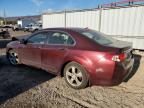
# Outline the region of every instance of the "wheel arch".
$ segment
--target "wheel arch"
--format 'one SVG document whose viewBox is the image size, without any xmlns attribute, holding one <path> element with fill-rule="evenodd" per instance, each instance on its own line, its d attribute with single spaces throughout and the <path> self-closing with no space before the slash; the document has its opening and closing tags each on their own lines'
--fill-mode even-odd
<svg viewBox="0 0 144 108">
<path fill-rule="evenodd" d="M 8 56 L 9 51 L 14 49 L 12 48 L 7 48 L 6 53 Z"/>
<path fill-rule="evenodd" d="M 90 77 L 89 73 L 87 71 L 86 67 L 83 65 L 82 64 L 80 61 L 76 60 L 70 60 L 72 61 L 68 61 L 63 64 L 60 72 L 60 76 L 63 77 L 64 77 L 64 69 L 66 65 L 72 62 L 74 62 L 82 66 L 86 72 L 86 77 L 87 75 L 88 81 L 86 87 L 87 87 L 91 85 L 91 80 L 89 79 Z"/>
<path fill-rule="evenodd" d="M 60 76 L 62 76 L 63 78 L 64 74 L 64 69 L 67 64 L 71 62 L 74 62 L 72 61 L 66 61 L 62 66 L 60 72 Z"/>
<path fill-rule="evenodd" d="M 69 58 L 66 60 L 65 61 L 61 67 L 60 72 L 60 76 L 64 77 L 63 76 L 64 74 L 64 70 L 65 66 L 71 62 L 75 62 L 79 64 L 87 71 L 89 71 L 87 69 L 87 65 L 85 59 L 77 57 L 75 58 L 76 57 L 72 58 Z M 89 73 L 87 72 L 88 77 L 89 77 Z"/>
<path fill-rule="evenodd" d="M 18 53 L 15 48 L 9 47 L 11 48 L 7 48 L 6 53 L 8 54 L 9 51 L 12 50 L 16 51 Z"/>
</svg>

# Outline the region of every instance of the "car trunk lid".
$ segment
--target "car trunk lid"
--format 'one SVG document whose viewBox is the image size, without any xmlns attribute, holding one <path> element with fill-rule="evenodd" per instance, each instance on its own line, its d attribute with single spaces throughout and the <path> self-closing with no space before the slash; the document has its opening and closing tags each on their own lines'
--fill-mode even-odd
<svg viewBox="0 0 144 108">
<path fill-rule="evenodd" d="M 120 62 L 121 62 L 126 66 L 127 66 L 133 57 L 132 52 L 132 43 L 118 40 L 112 40 L 114 41 L 110 44 L 106 45 L 105 46 L 117 49 L 116 56 L 117 54 L 120 60 Z"/>
</svg>

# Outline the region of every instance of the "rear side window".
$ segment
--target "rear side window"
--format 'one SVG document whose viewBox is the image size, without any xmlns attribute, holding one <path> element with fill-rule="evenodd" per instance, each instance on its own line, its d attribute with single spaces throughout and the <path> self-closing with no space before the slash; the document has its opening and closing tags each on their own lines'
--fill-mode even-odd
<svg viewBox="0 0 144 108">
<path fill-rule="evenodd" d="M 87 32 L 83 32 L 82 34 L 91 39 L 97 42 L 98 43 L 103 45 L 112 44 L 114 39 L 107 37 L 103 34 L 101 33 L 99 33 L 95 31 L 85 31 Z"/>
<path fill-rule="evenodd" d="M 61 45 L 73 45 L 74 43 L 74 41 L 72 37 L 65 33 L 59 32 L 51 32 L 48 39 L 48 44 Z"/>
<path fill-rule="evenodd" d="M 88 29 L 89 30 L 85 29 L 81 29 L 83 30 L 75 30 L 84 36 L 88 37 L 89 38 L 102 45 L 106 45 L 111 44 L 115 41 L 116 41 L 116 40 L 107 36 L 106 35 L 96 31 Z"/>
</svg>

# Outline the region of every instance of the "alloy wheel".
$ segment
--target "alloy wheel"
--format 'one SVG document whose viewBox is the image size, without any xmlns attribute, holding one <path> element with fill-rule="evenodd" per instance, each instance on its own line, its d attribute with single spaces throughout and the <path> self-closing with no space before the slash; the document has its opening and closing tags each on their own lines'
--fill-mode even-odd
<svg viewBox="0 0 144 108">
<path fill-rule="evenodd" d="M 8 54 L 8 58 L 9 60 L 12 65 L 16 65 L 19 64 L 18 54 L 12 51 L 11 50 Z"/>
<path fill-rule="evenodd" d="M 74 66 L 72 66 L 68 68 L 66 72 L 66 78 L 69 83 L 74 86 L 80 86 L 82 84 L 83 80 L 83 76 L 81 70 L 80 70 L 76 67 Z"/>
</svg>

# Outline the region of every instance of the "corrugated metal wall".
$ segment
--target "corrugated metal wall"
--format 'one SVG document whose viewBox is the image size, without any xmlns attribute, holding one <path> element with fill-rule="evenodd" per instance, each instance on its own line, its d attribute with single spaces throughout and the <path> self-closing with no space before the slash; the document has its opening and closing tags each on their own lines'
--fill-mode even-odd
<svg viewBox="0 0 144 108">
<path fill-rule="evenodd" d="M 135 36 L 144 36 L 144 28 L 141 27 L 144 27 L 144 6 L 140 6 L 138 7 L 125 8 L 117 9 L 103 10 L 102 13 L 102 22 L 101 31 L 107 34 L 112 35 L 118 35 Z"/>
<path fill-rule="evenodd" d="M 63 12 L 59 13 L 43 14 L 43 28 L 58 27 L 84 27 L 82 28 L 88 27 L 95 30 L 100 31 L 108 35 L 118 39 L 121 40 L 128 41 L 133 43 L 133 48 L 138 49 L 144 49 L 144 6 L 140 5 L 138 6 L 134 6 L 114 8 L 103 9 L 95 10 L 97 9 L 90 10 L 72 11 Z"/>
<path fill-rule="evenodd" d="M 85 11 L 71 12 L 55 13 L 49 14 L 45 14 L 42 16 L 43 24 L 43 28 L 58 27 L 85 27 L 83 28 L 87 27 L 97 30 L 98 30 L 99 24 L 99 11 L 97 10 L 98 11 L 94 10 L 90 10 L 92 11 Z"/>
<path fill-rule="evenodd" d="M 65 27 L 65 13 L 58 14 L 56 13 L 57 14 L 44 15 L 42 16 L 43 28 L 57 27 Z"/>
<path fill-rule="evenodd" d="M 136 7 L 131 7 L 127 8 L 113 9 L 103 10 L 102 12 L 101 27 L 100 31 L 106 34 L 111 35 L 117 39 L 125 41 L 132 42 L 133 44 L 133 48 L 138 49 L 144 49 L 144 6 L 140 6 Z"/>
<path fill-rule="evenodd" d="M 98 30 L 99 24 L 99 11 L 95 11 L 94 10 L 90 11 L 86 11 L 76 12 L 67 13 L 66 16 L 66 27 L 88 27 L 93 29 Z"/>
</svg>

